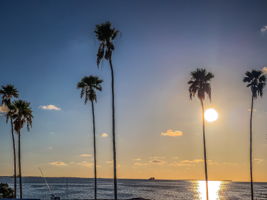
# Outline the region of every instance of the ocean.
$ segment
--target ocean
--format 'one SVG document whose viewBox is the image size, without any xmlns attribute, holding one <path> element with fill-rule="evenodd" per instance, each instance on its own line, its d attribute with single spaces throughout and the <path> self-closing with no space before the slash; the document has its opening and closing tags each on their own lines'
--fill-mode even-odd
<svg viewBox="0 0 267 200">
<path fill-rule="evenodd" d="M 119 199 L 125 199 L 141 197 L 153 200 L 205 200 L 205 181 L 199 181 L 163 180 L 156 180 L 152 181 L 146 180 L 119 179 L 118 182 L 118 193 Z M 45 183 L 43 178 L 37 177 L 25 177 L 23 180 L 23 189 L 25 198 L 30 198 L 49 199 L 51 193 L 61 197 L 61 199 L 93 199 L 93 179 L 79 178 L 46 178 L 51 191 L 49 191 L 48 187 Z M 249 183 L 225 181 L 209 181 L 209 200 L 250 200 L 250 188 Z M 113 179 L 98 179 L 98 199 L 112 199 L 113 195 Z M 255 199 L 260 200 L 267 200 L 267 183 L 255 183 Z M 0 177 L 0 181 L 12 185 L 13 180 L 9 177 Z"/>
</svg>

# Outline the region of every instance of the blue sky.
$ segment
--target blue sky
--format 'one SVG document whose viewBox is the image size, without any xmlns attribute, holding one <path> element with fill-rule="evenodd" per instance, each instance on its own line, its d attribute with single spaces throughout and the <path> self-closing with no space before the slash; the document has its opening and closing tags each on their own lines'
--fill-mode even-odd
<svg viewBox="0 0 267 200">
<path fill-rule="evenodd" d="M 76 88 L 76 83 L 85 75 L 95 74 L 104 79 L 103 90 L 99 95 L 96 107 L 100 176 L 111 177 L 111 140 L 110 75 L 108 66 L 104 62 L 99 70 L 96 65 L 95 58 L 98 45 L 93 32 L 95 25 L 109 20 L 121 33 L 115 42 L 116 48 L 113 58 L 116 76 L 116 97 L 118 124 L 118 155 L 120 167 L 119 177 L 141 178 L 156 176 L 158 171 L 160 178 L 199 178 L 203 177 L 202 164 L 197 161 L 202 158 L 201 127 L 199 117 L 200 108 L 197 100 L 189 101 L 187 87 L 190 72 L 198 67 L 205 67 L 216 75 L 212 83 L 213 95 L 213 102 L 206 105 L 215 107 L 219 111 L 220 117 L 218 121 L 208 127 L 208 157 L 221 165 L 211 164 L 211 178 L 216 179 L 227 179 L 246 180 L 248 173 L 247 158 L 249 103 L 249 91 L 242 82 L 242 77 L 245 71 L 253 68 L 261 69 L 267 65 L 266 57 L 267 47 L 267 32 L 264 28 L 267 24 L 266 1 L 190 1 L 118 1 L 114 2 L 103 1 L 0 1 L 0 52 L 1 84 L 13 83 L 21 93 L 21 98 L 30 101 L 34 112 L 33 128 L 29 133 L 23 132 L 23 145 L 24 175 L 38 175 L 38 166 L 46 169 L 48 176 L 92 176 L 90 159 L 79 154 L 92 154 L 90 106 L 83 105 L 83 101 L 79 99 L 79 92 Z M 255 156 L 258 160 L 256 179 L 266 181 L 267 151 L 267 129 L 265 125 L 267 114 L 265 96 L 256 102 L 255 123 Z M 0 175 L 12 174 L 9 129 L 2 118 L 0 122 L 1 129 L 0 134 Z M 184 132 L 182 137 L 164 137 L 160 134 L 170 129 Z M 52 104 L 62 109 L 58 111 L 42 109 L 39 107 Z M 226 167 L 229 173 L 219 173 Z M 191 166 L 184 165 L 188 161 L 195 164 Z M 101 137 L 101 133 L 107 133 L 109 137 Z M 160 161 L 158 165 L 153 164 L 155 160 Z"/>
</svg>

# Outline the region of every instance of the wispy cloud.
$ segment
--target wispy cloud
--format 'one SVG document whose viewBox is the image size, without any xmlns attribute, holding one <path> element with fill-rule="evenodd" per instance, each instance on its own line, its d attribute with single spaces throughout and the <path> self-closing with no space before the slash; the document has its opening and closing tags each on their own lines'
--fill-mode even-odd
<svg viewBox="0 0 267 200">
<path fill-rule="evenodd" d="M 166 163 L 165 161 L 161 160 L 153 159 L 155 160 L 151 160 L 150 163 L 160 165 L 162 165 Z"/>
<path fill-rule="evenodd" d="M 259 158 L 255 158 L 254 160 L 257 164 L 261 164 L 264 160 L 264 159 Z"/>
<path fill-rule="evenodd" d="M 80 157 L 91 157 L 93 155 L 89 154 L 80 154 Z"/>
<path fill-rule="evenodd" d="M 194 167 L 199 165 L 200 164 L 202 165 L 204 161 L 203 159 L 195 159 L 191 160 L 186 160 L 176 161 L 169 163 L 170 166 L 177 167 Z M 209 165 L 229 165 L 233 166 L 238 164 L 237 163 L 229 162 L 220 162 L 212 160 L 209 160 L 207 161 Z"/>
<path fill-rule="evenodd" d="M 255 109 L 253 109 L 253 112 L 257 112 L 257 110 Z M 249 107 L 248 112 L 251 112 L 251 109 Z"/>
<path fill-rule="evenodd" d="M 140 162 L 136 162 L 135 161 L 134 166 L 147 166 L 149 164 L 147 163 Z"/>
<path fill-rule="evenodd" d="M 53 166 L 66 166 L 68 165 L 64 162 L 60 161 L 56 161 L 48 163 Z"/>
<path fill-rule="evenodd" d="M 259 30 L 262 32 L 263 33 L 267 32 L 267 25 L 266 25 L 264 26 Z"/>
<path fill-rule="evenodd" d="M 86 161 L 83 161 L 75 163 L 79 166 L 85 167 L 89 168 L 93 166 L 94 165 L 90 162 Z"/>
<path fill-rule="evenodd" d="M 39 106 L 40 109 L 47 110 L 51 110 L 60 111 L 61 109 L 61 108 L 51 104 L 49 105 L 43 105 Z"/>
<path fill-rule="evenodd" d="M 181 131 L 169 129 L 170 130 L 165 131 L 167 132 L 163 132 L 162 131 L 161 136 L 166 136 L 173 137 L 182 136 L 183 134 L 183 132 Z"/>
<path fill-rule="evenodd" d="M 113 161 L 111 159 L 110 161 L 106 161 L 107 164 L 113 164 Z"/>
<path fill-rule="evenodd" d="M 266 74 L 267 74 L 267 67 L 263 67 L 262 70 L 263 73 Z"/>
<path fill-rule="evenodd" d="M 108 134 L 106 133 L 102 133 L 99 135 L 103 138 L 109 137 L 108 136 Z"/>
<path fill-rule="evenodd" d="M 53 150 L 53 148 L 54 147 L 50 146 L 49 145 L 48 150 Z"/>
<path fill-rule="evenodd" d="M 1 105 L 0 108 L 0 113 L 5 113 L 9 111 L 7 110 L 9 110 L 7 106 L 5 106 Z"/>
</svg>

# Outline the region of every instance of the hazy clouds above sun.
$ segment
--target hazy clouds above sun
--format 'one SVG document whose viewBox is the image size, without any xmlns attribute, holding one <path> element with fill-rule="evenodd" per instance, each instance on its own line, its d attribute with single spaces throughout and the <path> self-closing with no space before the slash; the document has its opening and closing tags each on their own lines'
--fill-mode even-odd
<svg viewBox="0 0 267 200">
<path fill-rule="evenodd" d="M 173 137 L 182 136 L 183 134 L 183 132 L 181 131 L 169 129 L 169 130 L 166 131 L 161 133 L 161 136 L 166 136 Z"/>
<path fill-rule="evenodd" d="M 93 155 L 89 154 L 80 154 L 80 157 L 91 157 Z"/>
<path fill-rule="evenodd" d="M 101 136 L 103 138 L 109 137 L 108 136 L 108 134 L 106 133 L 101 133 L 100 137 Z"/>
<path fill-rule="evenodd" d="M 53 166 L 66 166 L 68 165 L 64 162 L 60 161 L 56 161 L 48 163 Z"/>
</svg>

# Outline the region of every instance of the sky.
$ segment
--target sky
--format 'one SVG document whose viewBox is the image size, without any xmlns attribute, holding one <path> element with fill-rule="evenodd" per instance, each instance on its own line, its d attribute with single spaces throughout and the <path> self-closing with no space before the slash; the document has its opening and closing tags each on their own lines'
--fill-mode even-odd
<svg viewBox="0 0 267 200">
<path fill-rule="evenodd" d="M 202 131 L 201 126 L 201 108 L 198 99 L 189 100 L 187 81 L 190 77 L 190 72 L 199 67 L 204 67 L 216 76 L 211 82 L 212 90 L 212 102 L 206 101 L 204 106 L 216 108 L 220 118 L 215 122 L 207 124 L 207 149 L 209 176 L 210 180 L 249 181 L 249 121 L 250 91 L 242 81 L 245 72 L 252 69 L 267 70 L 267 22 L 266 1 L 163 1 L 107 1 L 31 0 L 19 1 L 0 1 L 0 85 L 14 84 L 20 92 L 20 98 L 31 102 L 34 115 L 33 126 L 30 131 L 22 130 L 22 152 L 23 176 L 40 176 L 39 166 L 46 176 L 67 177 L 93 177 L 92 154 L 92 123 L 90 105 L 85 106 L 75 85 L 85 75 L 97 75 L 103 79 L 103 91 L 98 94 L 98 101 L 96 105 L 97 145 L 98 157 L 98 173 L 100 178 L 112 178 L 111 96 L 110 75 L 109 67 L 105 61 L 98 70 L 96 63 L 96 54 L 98 43 L 93 32 L 96 24 L 109 21 L 121 32 L 115 42 L 113 58 L 115 71 L 117 131 L 118 178 L 144 178 L 155 177 L 159 179 L 204 179 Z M 267 181 L 267 129 L 266 125 L 267 113 L 266 94 L 255 101 L 254 124 L 254 181 Z M 12 175 L 12 153 L 10 129 L 2 113 L 0 120 L 0 175 Z"/>
</svg>

